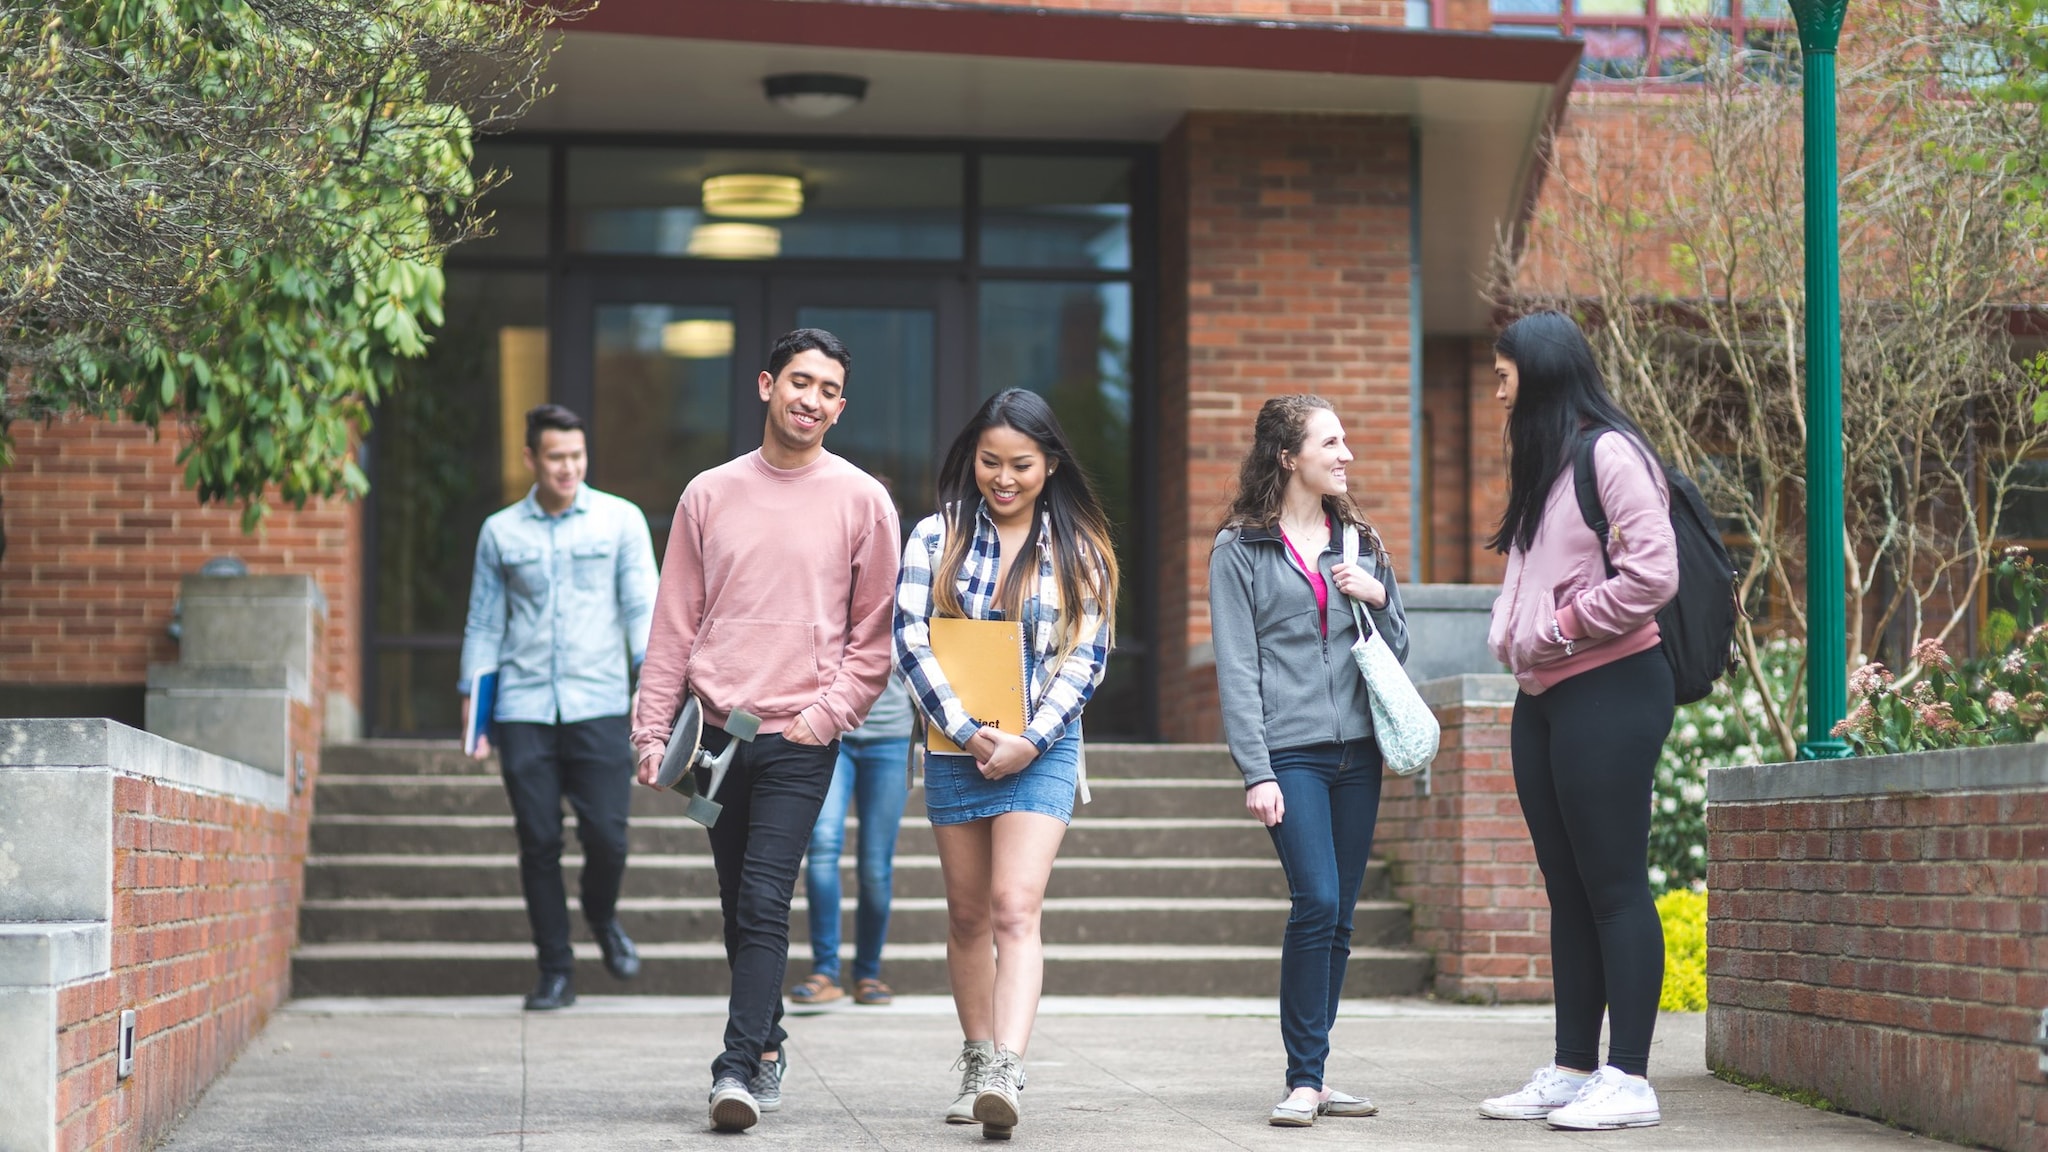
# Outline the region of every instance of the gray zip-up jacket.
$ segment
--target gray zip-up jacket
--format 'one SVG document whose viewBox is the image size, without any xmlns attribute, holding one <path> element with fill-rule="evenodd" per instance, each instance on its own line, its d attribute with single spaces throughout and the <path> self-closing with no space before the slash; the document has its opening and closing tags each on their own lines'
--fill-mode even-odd
<svg viewBox="0 0 2048 1152">
<path fill-rule="evenodd" d="M 1327 634 L 1318 625 L 1314 593 L 1306 574 L 1294 561 L 1277 527 L 1228 528 L 1217 535 L 1209 563 L 1211 624 L 1225 733 L 1232 756 L 1248 787 L 1276 778 L 1268 754 L 1273 750 L 1363 739 L 1373 732 L 1367 689 L 1349 650 L 1358 635 L 1347 598 L 1337 590 L 1331 569 L 1342 560 L 1342 528 L 1332 533 L 1331 543 L 1314 561 L 1328 585 Z M 1373 553 L 1374 575 L 1388 590 L 1385 608 L 1368 610 L 1368 620 L 1404 662 L 1409 648 L 1404 613 L 1393 572 L 1383 553 Z"/>
</svg>

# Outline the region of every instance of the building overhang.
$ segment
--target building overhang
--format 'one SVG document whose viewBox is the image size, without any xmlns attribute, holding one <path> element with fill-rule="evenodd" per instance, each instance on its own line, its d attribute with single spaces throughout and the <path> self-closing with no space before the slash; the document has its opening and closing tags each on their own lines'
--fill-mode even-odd
<svg viewBox="0 0 2048 1152">
<path fill-rule="evenodd" d="M 547 77 L 556 88 L 522 123 L 522 128 L 558 132 L 1159 141 L 1190 111 L 1277 112 L 1392 116 L 1411 120 L 1421 138 L 1421 235 L 1425 327 L 1431 331 L 1477 331 L 1490 320 L 1479 290 L 1496 238 L 1525 212 L 1542 137 L 1562 110 L 1580 55 L 1578 42 L 1403 29 L 855 0 L 606 0 L 591 16 L 569 27 Z M 764 98 L 762 77 L 786 72 L 836 72 L 864 76 L 871 84 L 861 105 L 831 120 L 797 120 Z"/>
</svg>

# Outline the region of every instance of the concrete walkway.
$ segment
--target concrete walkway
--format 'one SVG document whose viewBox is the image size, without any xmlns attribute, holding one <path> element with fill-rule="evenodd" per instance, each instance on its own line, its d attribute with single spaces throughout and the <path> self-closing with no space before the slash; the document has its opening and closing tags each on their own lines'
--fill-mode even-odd
<svg viewBox="0 0 2048 1152">
<path fill-rule="evenodd" d="M 701 998 L 587 997 L 569 1011 L 527 1015 L 509 999 L 305 1000 L 286 1006 L 162 1146 L 170 1152 L 313 1150 L 567 1152 L 752 1146 L 812 1149 L 983 1149 L 978 1127 L 947 1127 L 938 1120 L 957 1081 L 948 1068 L 960 1044 L 948 999 L 907 996 L 888 1008 L 847 1007 L 790 1020 L 792 1061 L 783 1108 L 744 1137 L 713 1135 L 704 1120 L 709 1060 L 720 1045 L 724 1003 Z M 1668 1014 L 1660 1026 L 1651 1068 L 1665 1118 L 1662 1127 L 1611 1133 L 1564 1133 L 1534 1123 L 1485 1121 L 1473 1109 L 1480 1098 L 1514 1088 L 1548 1056 L 1551 1027 L 1548 1009 L 1463 1007 L 1422 1002 L 1362 1001 L 1348 1007 L 1335 1032 L 1330 1083 L 1380 1103 L 1376 1118 L 1325 1121 L 1309 1131 L 1270 1128 L 1264 1114 L 1281 1095 L 1282 1059 L 1273 1007 L 1266 1001 L 1049 999 L 1030 1053 L 1024 1120 L 1011 1147 L 1146 1152 L 1370 1147 L 1374 1149 L 1797 1149 L 1803 1152 L 1951 1147 L 1861 1120 L 1817 1111 L 1718 1081 L 1704 1067 L 1703 1017 Z"/>
</svg>

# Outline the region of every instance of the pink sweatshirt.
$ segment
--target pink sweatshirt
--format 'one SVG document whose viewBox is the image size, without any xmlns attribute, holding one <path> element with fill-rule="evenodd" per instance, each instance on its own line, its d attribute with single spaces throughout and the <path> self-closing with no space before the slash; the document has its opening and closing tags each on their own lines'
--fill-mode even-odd
<svg viewBox="0 0 2048 1152">
<path fill-rule="evenodd" d="M 758 450 L 695 477 L 679 501 L 661 573 L 631 739 L 641 759 L 663 749 L 686 691 L 702 699 L 707 724 L 721 725 L 736 708 L 761 716 L 763 732 L 780 732 L 800 716 L 817 739 L 828 742 L 858 725 L 887 683 L 892 661 L 892 619 L 900 533 L 893 503 L 877 480 L 830 452 L 799 470 L 771 468 Z"/>
<path fill-rule="evenodd" d="M 1572 468 L 1568 462 L 1547 496 L 1531 548 L 1511 548 L 1502 591 L 1493 608 L 1488 640 L 1491 653 L 1514 673 L 1523 690 L 1534 696 L 1566 678 L 1658 646 L 1661 637 L 1654 616 L 1676 593 L 1678 585 L 1677 550 L 1669 513 L 1666 480 L 1622 433 L 1608 432 L 1595 443 L 1594 461 L 1599 494 L 1610 524 L 1609 552 L 1616 574 L 1607 576 L 1598 539 L 1585 523 L 1577 502 Z M 1552 634 L 1553 622 L 1573 644 L 1570 656 Z"/>
</svg>

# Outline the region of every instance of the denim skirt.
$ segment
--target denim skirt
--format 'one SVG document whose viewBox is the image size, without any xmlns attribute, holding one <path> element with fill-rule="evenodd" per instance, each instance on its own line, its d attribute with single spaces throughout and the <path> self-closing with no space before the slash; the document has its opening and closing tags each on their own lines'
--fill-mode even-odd
<svg viewBox="0 0 2048 1152">
<path fill-rule="evenodd" d="M 938 826 L 959 824 L 1018 811 L 1040 813 L 1070 824 L 1077 790 L 1081 736 L 1078 725 L 1018 773 L 994 782 L 983 777 L 972 756 L 955 754 L 929 754 L 925 762 L 925 801 L 930 822 Z"/>
</svg>

